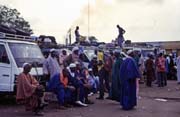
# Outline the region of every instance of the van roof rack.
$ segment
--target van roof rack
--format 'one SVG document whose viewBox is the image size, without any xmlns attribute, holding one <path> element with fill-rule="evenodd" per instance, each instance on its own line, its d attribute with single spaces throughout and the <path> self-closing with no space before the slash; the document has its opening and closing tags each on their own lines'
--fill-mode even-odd
<svg viewBox="0 0 180 117">
<path fill-rule="evenodd" d="M 18 35 L 8 33 L 0 32 L 0 39 L 4 39 L 15 40 L 19 40 L 23 41 L 21 40 L 25 41 L 29 41 L 33 42 L 35 41 L 31 38 L 33 37 L 28 36 Z"/>
</svg>

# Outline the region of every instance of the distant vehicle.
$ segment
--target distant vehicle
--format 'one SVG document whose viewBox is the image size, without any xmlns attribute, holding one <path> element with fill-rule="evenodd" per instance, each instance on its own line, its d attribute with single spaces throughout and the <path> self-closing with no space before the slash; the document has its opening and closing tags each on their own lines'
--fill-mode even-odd
<svg viewBox="0 0 180 117">
<path fill-rule="evenodd" d="M 28 63 L 32 64 L 32 69 L 30 73 L 38 79 L 39 81 L 43 79 L 43 73 L 42 69 L 44 58 L 39 47 L 36 43 L 32 42 L 29 36 L 16 35 L 4 33 L 0 32 L 0 94 L 9 93 L 14 93 L 16 90 L 17 77 L 23 70 L 22 66 L 23 64 L 28 62 Z"/>
<path fill-rule="evenodd" d="M 56 38 L 54 36 L 50 36 L 40 35 L 37 40 L 38 44 L 41 49 L 52 48 L 57 48 L 58 44 L 57 46 Z"/>
</svg>

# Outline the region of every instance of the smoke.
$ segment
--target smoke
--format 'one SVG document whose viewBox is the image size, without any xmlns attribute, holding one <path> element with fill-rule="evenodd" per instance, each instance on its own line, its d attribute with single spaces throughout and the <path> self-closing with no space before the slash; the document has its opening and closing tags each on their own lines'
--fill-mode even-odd
<svg viewBox="0 0 180 117">
<path fill-rule="evenodd" d="M 178 0 L 171 0 L 174 2 L 169 2 L 169 0 L 115 0 L 110 3 L 106 1 L 109 1 L 107 0 L 96 0 L 94 4 L 90 4 L 89 11 L 89 34 L 95 36 L 101 41 L 109 42 L 117 37 L 118 33 L 116 26 L 118 24 L 123 27 L 126 31 L 125 38 L 134 41 L 151 41 L 156 40 L 154 41 L 165 40 L 179 40 L 178 35 L 179 37 L 178 31 L 180 31 L 180 27 L 176 24 L 180 18 L 180 10 L 177 3 L 180 3 Z M 83 8 L 80 16 L 73 24 L 74 28 L 77 24 L 80 28 L 80 33 L 83 35 L 88 35 L 88 4 L 87 6 Z"/>
</svg>

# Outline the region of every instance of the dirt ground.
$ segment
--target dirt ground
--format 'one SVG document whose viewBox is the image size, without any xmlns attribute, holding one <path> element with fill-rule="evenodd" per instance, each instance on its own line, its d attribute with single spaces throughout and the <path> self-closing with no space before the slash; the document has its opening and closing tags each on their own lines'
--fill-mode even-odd
<svg viewBox="0 0 180 117">
<path fill-rule="evenodd" d="M 168 86 L 166 87 L 160 88 L 158 87 L 154 84 L 152 88 L 148 88 L 143 84 L 140 85 L 140 92 L 138 102 L 138 106 L 134 109 L 130 111 L 125 111 L 121 109 L 121 107 L 118 102 L 116 102 L 109 100 L 96 100 L 97 94 L 89 98 L 95 102 L 96 103 L 87 107 L 77 107 L 69 108 L 66 110 L 60 110 L 56 109 L 56 104 L 54 103 L 50 103 L 50 104 L 44 111 L 44 116 L 47 117 L 180 117 L 180 85 L 177 85 L 176 81 L 168 81 Z M 16 105 L 13 101 L 12 99 L 2 99 L 1 97 L 0 102 L 0 117 L 19 117 L 24 116 L 28 117 L 33 116 L 32 113 L 28 112 L 25 111 L 23 106 Z"/>
</svg>

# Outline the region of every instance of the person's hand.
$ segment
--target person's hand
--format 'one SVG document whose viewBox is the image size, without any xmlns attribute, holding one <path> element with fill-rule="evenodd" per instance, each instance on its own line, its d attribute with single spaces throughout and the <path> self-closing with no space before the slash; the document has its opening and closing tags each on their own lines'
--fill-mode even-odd
<svg viewBox="0 0 180 117">
<path fill-rule="evenodd" d="M 40 90 L 44 89 L 44 86 L 43 85 L 40 85 L 36 88 Z"/>
</svg>

